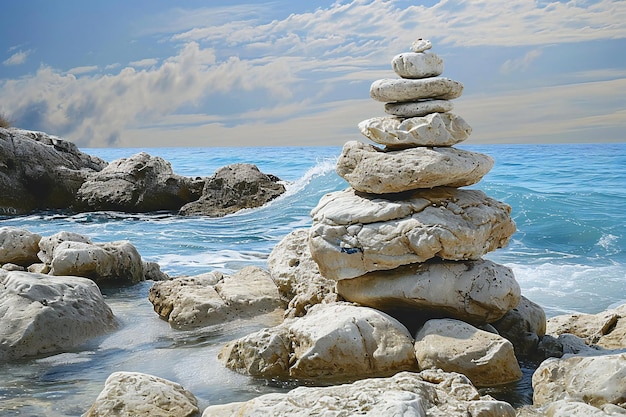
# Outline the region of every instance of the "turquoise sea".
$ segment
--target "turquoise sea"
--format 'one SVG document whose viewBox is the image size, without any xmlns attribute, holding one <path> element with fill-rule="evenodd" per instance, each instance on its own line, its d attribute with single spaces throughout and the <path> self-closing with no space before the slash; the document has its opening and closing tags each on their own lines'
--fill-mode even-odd
<svg viewBox="0 0 626 417">
<path fill-rule="evenodd" d="M 512 268 L 525 296 L 544 307 L 548 317 L 571 312 L 595 313 L 626 302 L 626 144 L 534 145 L 466 145 L 457 147 L 490 154 L 496 161 L 495 168 L 475 187 L 510 205 L 518 228 L 508 247 L 489 254 L 487 258 Z M 181 217 L 167 213 L 129 215 L 115 212 L 102 212 L 71 215 L 55 212 L 46 212 L 11 218 L 0 217 L 0 226 L 18 226 L 46 236 L 64 230 L 84 234 L 99 242 L 128 239 L 136 246 L 144 259 L 158 262 L 163 270 L 172 276 L 196 274 L 216 270 L 232 272 L 248 265 L 264 266 L 274 245 L 292 230 L 310 226 L 309 212 L 325 193 L 346 188 L 348 184 L 333 171 L 341 147 L 264 147 L 260 148 L 205 148 L 81 149 L 109 161 L 143 151 L 170 161 L 175 172 L 187 176 L 210 176 L 218 167 L 237 162 L 255 163 L 263 172 L 276 175 L 287 182 L 287 193 L 266 206 L 221 218 Z M 193 331 L 174 331 L 153 312 L 146 295 L 151 284 L 147 282 L 129 288 L 103 290 L 109 304 L 123 324 L 120 330 L 72 352 L 0 365 L 0 415 L 78 416 L 87 410 L 100 391 L 109 374 L 116 371 L 140 371 L 163 377 L 180 383 L 197 396 L 201 406 L 243 400 L 265 393 L 289 388 L 272 381 L 256 380 L 230 372 L 217 362 L 216 355 L 225 341 L 250 332 L 268 324 L 258 321 L 226 324 Z M 527 402 L 531 392 L 527 381 L 516 387 L 519 403 Z"/>
</svg>

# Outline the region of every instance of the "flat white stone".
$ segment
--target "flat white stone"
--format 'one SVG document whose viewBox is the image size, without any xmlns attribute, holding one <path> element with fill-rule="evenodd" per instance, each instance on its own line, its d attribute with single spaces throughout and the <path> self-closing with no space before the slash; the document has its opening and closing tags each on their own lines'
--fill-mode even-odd
<svg viewBox="0 0 626 417">
<path fill-rule="evenodd" d="M 475 184 L 493 167 L 494 161 L 489 155 L 448 147 L 418 147 L 392 151 L 386 151 L 371 145 L 355 141 L 349 141 L 344 146 L 337 163 L 336 172 L 343 178 L 355 189 L 362 192 L 376 194 L 395 193 L 419 189 L 425 189 L 441 186 L 460 187 Z"/>
<path fill-rule="evenodd" d="M 420 38 L 414 41 L 411 46 L 411 51 L 416 53 L 423 52 L 427 50 L 432 48 L 432 43 L 428 40 Z"/>
<path fill-rule="evenodd" d="M 414 79 L 382 79 L 374 81 L 370 88 L 370 95 L 374 100 L 382 102 L 409 102 L 431 98 L 446 100 L 457 98 L 461 96 L 463 89 L 463 83 L 443 77 L 430 77 L 432 78 Z"/>
<path fill-rule="evenodd" d="M 399 77 L 410 79 L 419 79 L 429 77 L 435 77 L 440 75 L 444 69 L 443 60 L 437 55 L 433 53 L 421 52 L 419 53 L 409 52 L 396 55 L 391 62 L 394 71 Z"/>
<path fill-rule="evenodd" d="M 337 292 L 347 300 L 391 313 L 398 309 L 408 312 L 424 313 L 441 315 L 482 324 L 494 322 L 499 319 L 509 310 L 518 305 L 521 295 L 519 286 L 510 268 L 485 260 L 476 261 L 436 261 L 405 266 L 393 270 L 372 272 L 356 278 L 337 281 Z"/>
<path fill-rule="evenodd" d="M 422 117 L 401 118 L 395 117 L 376 117 L 359 122 L 358 126 L 362 134 L 377 143 L 384 145 L 388 148 L 395 149 L 419 146 L 451 146 L 461 142 L 468 138 L 472 130 L 471 126 L 462 118 L 452 113 L 432 113 Z"/>
<path fill-rule="evenodd" d="M 406 118 L 418 117 L 427 115 L 433 113 L 444 113 L 452 110 L 454 105 L 452 101 L 446 100 L 424 100 L 419 101 L 396 103 L 386 103 L 384 107 L 386 113 L 395 116 Z"/>
<path fill-rule="evenodd" d="M 481 191 L 439 187 L 431 190 L 422 190 L 384 197 L 358 193 L 352 189 L 330 193 L 322 197 L 311 213 L 313 219 L 309 243 L 312 257 L 317 263 L 323 276 L 337 280 L 357 277 L 372 271 L 393 269 L 401 266 L 425 261 L 434 257 L 451 260 L 477 260 L 490 251 L 507 245 L 510 237 L 516 231 L 515 224 L 510 216 L 511 207 L 487 196 Z"/>
</svg>

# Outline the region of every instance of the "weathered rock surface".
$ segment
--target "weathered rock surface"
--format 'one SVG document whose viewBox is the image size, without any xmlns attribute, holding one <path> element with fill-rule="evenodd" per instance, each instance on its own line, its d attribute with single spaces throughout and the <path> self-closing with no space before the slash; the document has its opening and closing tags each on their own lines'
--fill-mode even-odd
<svg viewBox="0 0 626 417">
<path fill-rule="evenodd" d="M 397 193 L 418 189 L 432 188 L 441 186 L 460 187 L 475 184 L 493 167 L 494 162 L 492 158 L 484 154 L 448 147 L 416 147 L 402 150 L 386 151 L 371 145 L 356 141 L 349 141 L 344 146 L 337 163 L 336 172 L 343 178 L 357 191 L 374 194 Z"/>
<path fill-rule="evenodd" d="M 25 272 L 10 272 L 0 275 L 0 349 L 0 362 L 7 361 L 27 356 L 58 352 L 77 347 L 92 338 L 114 330 L 117 326 L 117 322 L 111 310 L 106 304 L 96 284 L 88 279 L 68 276 L 56 277 Z"/>
<path fill-rule="evenodd" d="M 286 189 L 277 177 L 262 173 L 254 164 L 233 164 L 221 168 L 205 182 L 201 198 L 182 207 L 178 214 L 187 215 L 205 215 L 213 217 L 219 217 L 230 214 L 242 209 L 259 207 L 281 195 Z"/>
<path fill-rule="evenodd" d="M 75 144 L 41 132 L 35 132 L 16 129 L 0 129 L 0 215 L 16 215 L 39 209 L 68 208 L 74 203 L 76 193 L 89 175 L 101 170 L 108 164 L 104 161 L 80 152 Z"/>
<path fill-rule="evenodd" d="M 93 241 L 88 237 L 73 232 L 61 231 L 52 235 L 43 237 L 39 242 L 39 250 L 37 254 L 40 261 L 46 264 L 51 264 L 54 257 L 54 251 L 60 244 L 66 241 L 79 242 L 89 244 L 93 244 Z"/>
<path fill-rule="evenodd" d="M 149 299 L 159 316 L 170 323 L 173 328 L 184 329 L 219 324 L 233 319 L 253 316 L 274 311 L 283 305 L 276 286 L 267 272 L 257 267 L 250 266 L 242 269 L 231 276 L 225 275 L 217 271 L 192 277 L 182 277 L 167 281 L 161 281 L 154 284 L 149 290 Z"/>
<path fill-rule="evenodd" d="M 113 161 L 105 168 L 99 172 L 90 176 L 80 188 L 77 193 L 77 208 L 84 210 L 109 210 L 127 212 L 147 212 L 163 210 L 179 210 L 184 204 L 199 199 L 204 182 L 200 180 L 195 180 L 174 174 L 170 163 L 159 157 L 153 157 L 143 151 L 128 158 L 123 158 Z"/>
<path fill-rule="evenodd" d="M 289 305 L 285 313 L 285 317 L 296 317 L 305 315 L 311 306 L 320 303 L 330 303 L 342 300 L 335 291 L 335 281 L 323 277 L 320 273 L 317 265 L 311 256 L 308 243 L 309 235 L 308 230 L 302 229 L 292 231 L 286 236 L 274 247 L 267 260 L 268 270 L 282 297 Z"/>
<path fill-rule="evenodd" d="M 506 245 L 510 237 L 515 231 L 515 225 L 510 216 L 511 207 L 486 196 L 482 191 L 439 187 L 431 190 L 424 190 L 382 197 L 360 194 L 351 189 L 328 194 L 320 199 L 317 207 L 312 210 L 313 224 L 310 230 L 310 248 L 312 257 L 316 261 L 323 276 L 333 279 L 344 279 L 357 277 L 372 271 L 393 269 L 405 265 L 422 262 L 435 257 L 450 260 L 477 260 L 486 253 Z"/>
<path fill-rule="evenodd" d="M 605 404 L 599 407 L 595 407 L 586 403 L 582 402 L 566 400 L 559 400 L 540 407 L 536 407 L 526 406 L 516 410 L 516 417 L 606 417 L 613 416 L 611 417 L 626 416 L 626 409 L 612 404 Z"/>
<path fill-rule="evenodd" d="M 391 416 L 419 417 L 424 416 L 473 417 L 515 417 L 515 410 L 507 403 L 480 394 L 463 375 L 428 370 L 418 373 L 402 372 L 388 378 L 375 378 L 362 380 L 349 384 L 326 387 L 299 387 L 285 394 L 276 393 L 263 395 L 246 402 L 210 406 L 205 409 L 202 417 L 228 417 L 232 416 L 249 417 L 277 416 L 302 417 L 316 415 L 331 416 L 368 416 L 372 417 Z"/>
<path fill-rule="evenodd" d="M 400 309 L 418 314 L 442 317 L 451 317 L 480 324 L 488 323 L 498 320 L 508 311 L 518 305 L 520 298 L 520 288 L 511 270 L 507 267 L 485 260 L 476 261 L 436 261 L 404 266 L 388 271 L 375 271 L 356 278 L 337 281 L 337 292 L 347 300 L 388 312 Z"/>
<path fill-rule="evenodd" d="M 500 335 L 504 337 L 514 345 L 516 356 L 526 356 L 536 354 L 540 338 L 546 334 L 546 316 L 542 307 L 523 296 L 522 295 L 519 304 L 506 313 L 502 318 L 492 324 L 496 329 Z"/>
<path fill-rule="evenodd" d="M 33 233 L 27 230 L 14 227 L 0 227 L 0 265 L 11 263 L 22 266 L 28 266 L 34 263 L 38 262 L 37 252 L 39 251 L 39 243 L 42 237 L 39 234 Z"/>
<path fill-rule="evenodd" d="M 373 82 L 370 88 L 370 95 L 374 100 L 382 102 L 413 102 L 419 100 L 432 98 L 442 100 L 449 100 L 457 98 L 461 96 L 463 89 L 463 83 L 443 77 L 431 77 L 420 79 L 381 79 Z"/>
<path fill-rule="evenodd" d="M 560 400 L 577 401 L 584 402 L 593 406 L 599 407 L 605 404 L 613 404 L 626 408 L 626 352 L 593 356 L 584 356 L 566 355 L 560 359 L 552 358 L 545 361 L 539 366 L 533 375 L 532 382 L 534 390 L 533 401 L 534 405 L 541 405 Z"/>
<path fill-rule="evenodd" d="M 135 372 L 115 372 L 107 378 L 103 391 L 99 394 L 91 408 L 85 413 L 83 417 L 96 417 L 115 416 L 126 417 L 135 416 L 190 417 L 199 415 L 198 402 L 194 395 L 179 384 L 159 377 Z"/>
<path fill-rule="evenodd" d="M 467 376 L 475 386 L 492 386 L 517 381 L 522 377 L 522 373 L 510 342 L 499 335 L 480 330 L 462 321 L 451 319 L 434 319 L 428 321 L 417 334 L 415 340 L 415 351 L 420 369 L 442 369 L 448 372 L 457 372 Z"/>
<path fill-rule="evenodd" d="M 395 117 L 376 117 L 359 122 L 358 126 L 362 134 L 377 143 L 384 145 L 389 149 L 401 149 L 409 147 L 426 146 L 451 146 L 465 140 L 471 134 L 472 128 L 461 117 L 451 113 L 432 113 L 422 117 L 401 118 Z"/>
<path fill-rule="evenodd" d="M 438 76 L 443 72 L 444 68 L 443 60 L 436 54 L 429 52 L 420 52 L 418 53 L 412 52 L 402 53 L 394 56 L 391 62 L 394 71 L 399 77 L 410 79 L 415 79 Z"/>
<path fill-rule="evenodd" d="M 374 309 L 356 306 L 346 303 L 318 304 L 312 307 L 304 317 L 289 319 L 277 326 L 259 331 L 227 344 L 219 354 L 219 358 L 228 368 L 255 376 L 271 378 L 323 379 L 358 378 L 373 376 L 388 376 L 404 370 L 414 370 L 417 365 L 413 349 L 413 339 L 406 328 L 395 319 Z"/>
<path fill-rule="evenodd" d="M 433 113 L 443 113 L 451 111 L 454 106 L 452 101 L 448 100 L 426 100 L 410 102 L 386 103 L 384 109 L 386 113 L 394 116 L 406 118 L 421 117 Z"/>
<path fill-rule="evenodd" d="M 416 53 L 423 52 L 432 48 L 432 44 L 429 40 L 425 39 L 419 38 L 412 43 L 411 47 L 411 51 Z"/>
</svg>

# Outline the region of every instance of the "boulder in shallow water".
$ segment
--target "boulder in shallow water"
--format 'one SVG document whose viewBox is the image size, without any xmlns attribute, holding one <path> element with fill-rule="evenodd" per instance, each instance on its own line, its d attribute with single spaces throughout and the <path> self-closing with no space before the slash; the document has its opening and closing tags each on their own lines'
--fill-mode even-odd
<svg viewBox="0 0 626 417">
<path fill-rule="evenodd" d="M 202 417 L 228 417 L 232 416 L 249 417 L 265 417 L 276 416 L 305 417 L 313 415 L 362 416 L 376 417 L 385 416 L 437 416 L 460 417 L 472 416 L 481 417 L 515 417 L 515 411 L 508 403 L 496 400 L 488 396 L 481 396 L 466 377 L 459 374 L 428 370 L 419 373 L 401 372 L 391 377 L 364 379 L 348 384 L 325 387 L 299 387 L 286 393 L 275 393 L 263 395 L 244 402 L 210 406 L 205 409 Z"/>
<path fill-rule="evenodd" d="M 22 266 L 28 266 L 38 261 L 37 253 L 39 249 L 39 243 L 42 237 L 39 234 L 33 233 L 27 230 L 14 227 L 0 227 L 0 265 L 11 263 Z"/>
<path fill-rule="evenodd" d="M 124 416 L 140 416 L 151 417 L 155 416 L 190 417 L 199 415 L 198 401 L 192 393 L 183 388 L 180 384 L 158 377 L 146 374 L 134 372 L 115 372 L 107 378 L 103 391 L 99 394 L 91 408 L 84 415 L 84 417 Z"/>
<path fill-rule="evenodd" d="M 547 334 L 558 335 L 565 333 L 573 334 L 585 340 L 587 344 L 595 344 L 607 349 L 621 349 L 626 348 L 626 303 L 614 309 L 610 309 L 594 314 L 577 313 L 557 316 L 550 318 L 547 322 Z"/>
<path fill-rule="evenodd" d="M 8 361 L 26 356 L 59 352 L 78 347 L 90 339 L 114 330 L 117 326 L 117 322 L 111 310 L 106 304 L 96 284 L 88 279 L 69 276 L 53 276 L 23 272 L 9 272 L 4 275 L 0 274 L 0 350 L 0 362 Z"/>
</svg>

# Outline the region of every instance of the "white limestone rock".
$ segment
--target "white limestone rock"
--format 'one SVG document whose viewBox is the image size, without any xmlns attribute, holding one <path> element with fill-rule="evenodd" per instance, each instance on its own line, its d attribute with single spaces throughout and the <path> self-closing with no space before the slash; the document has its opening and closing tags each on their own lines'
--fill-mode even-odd
<svg viewBox="0 0 626 417">
<path fill-rule="evenodd" d="M 515 231 L 515 224 L 510 216 L 511 208 L 506 204 L 487 197 L 482 191 L 440 187 L 430 190 L 421 190 L 394 196 L 383 197 L 357 193 L 352 188 L 324 195 L 311 213 L 313 219 L 309 242 L 312 257 L 316 261 L 323 276 L 337 280 L 357 277 L 372 271 L 393 269 L 403 265 L 423 262 L 435 257 L 450 260 L 477 260 L 490 251 L 506 246 L 510 237 Z"/>
<path fill-rule="evenodd" d="M 395 116 L 404 118 L 421 117 L 433 113 L 443 113 L 451 111 L 454 106 L 453 102 L 449 100 L 436 100 L 430 99 L 428 100 L 415 101 L 409 102 L 387 103 L 385 104 L 384 109 L 386 113 Z"/>
<path fill-rule="evenodd" d="M 413 351 L 413 339 L 406 328 L 395 319 L 377 310 L 345 303 L 313 305 L 304 317 L 289 319 L 277 326 L 259 331 L 227 344 L 218 356 L 228 368 L 254 376 L 269 378 L 293 378 L 305 380 L 317 379 L 359 378 L 375 376 L 388 376 L 404 370 L 414 370 L 417 365 Z"/>
<path fill-rule="evenodd" d="M 239 318 L 247 318 L 266 313 L 270 313 L 283 306 L 276 286 L 267 272 L 255 266 L 250 266 L 242 269 L 231 276 L 225 275 L 217 271 L 192 277 L 182 277 L 167 281 L 156 282 L 149 290 L 149 299 L 155 311 L 174 328 L 181 329 L 188 329 L 218 324 Z"/>
<path fill-rule="evenodd" d="M 438 76 L 443 72 L 444 68 L 443 60 L 436 54 L 428 52 L 420 52 L 418 53 L 412 52 L 397 54 L 392 60 L 392 67 L 395 73 L 402 78 L 411 79 L 419 79 L 429 77 L 434 77 Z"/>
<path fill-rule="evenodd" d="M 382 79 L 374 81 L 370 87 L 370 95 L 374 100 L 386 103 L 389 102 L 411 102 L 423 99 L 427 99 L 431 98 L 443 100 L 449 100 L 457 98 L 461 96 L 463 89 L 463 83 L 443 77 L 431 77 L 420 79 Z"/>
<path fill-rule="evenodd" d="M 42 238 L 40 234 L 32 233 L 27 230 L 14 227 L 0 227 L 0 265 L 11 263 L 22 266 L 28 266 L 39 261 L 37 255 L 39 242 Z"/>
<path fill-rule="evenodd" d="M 451 319 L 434 319 L 426 322 L 415 338 L 415 351 L 420 369 L 442 369 L 447 372 L 457 372 L 467 376 L 475 386 L 493 386 L 517 381 L 522 377 L 522 373 L 510 342 L 499 335 L 478 329 L 462 321 Z"/>
<path fill-rule="evenodd" d="M 428 40 L 420 38 L 418 39 L 412 43 L 411 47 L 411 51 L 417 53 L 423 52 L 432 48 L 432 43 Z"/>
<path fill-rule="evenodd" d="M 263 395 L 245 402 L 209 406 L 204 410 L 203 417 L 228 417 L 232 416 L 249 417 L 266 417 L 275 416 L 306 417 L 314 415 L 325 416 L 367 416 L 371 417 L 390 416 L 418 417 L 427 416 L 468 417 L 515 417 L 515 411 L 508 403 L 496 400 L 489 396 L 482 396 L 463 375 L 428 370 L 418 373 L 402 372 L 388 378 L 374 378 L 361 380 L 348 384 L 325 387 L 299 387 L 286 393 L 275 393 Z"/>
<path fill-rule="evenodd" d="M 323 277 L 320 273 L 317 265 L 311 256 L 308 242 L 309 236 L 308 229 L 299 229 L 293 231 L 286 236 L 274 247 L 267 260 L 268 270 L 282 297 L 288 301 L 288 307 L 285 313 L 285 317 L 294 317 L 303 316 L 311 306 L 320 303 L 329 303 L 341 301 L 335 290 L 335 281 Z"/>
<path fill-rule="evenodd" d="M 349 183 L 351 187 L 360 192 L 376 194 L 398 193 L 418 189 L 426 189 L 443 186 L 454 187 L 461 187 L 478 183 L 493 167 L 494 161 L 490 156 L 480 153 L 449 147 L 418 147 L 400 150 L 386 151 L 375 146 L 356 141 L 350 141 L 345 143 L 337 163 L 336 172 Z"/>
<path fill-rule="evenodd" d="M 358 126 L 362 134 L 377 143 L 384 145 L 390 149 L 398 149 L 421 146 L 451 146 L 461 142 L 468 138 L 471 133 L 472 129 L 461 117 L 451 113 L 432 113 L 422 117 L 413 117 L 405 119 L 396 117 L 376 117 L 359 122 Z"/>
<path fill-rule="evenodd" d="M 499 334 L 509 340 L 513 345 L 517 356 L 525 356 L 535 354 L 540 340 L 546 333 L 546 316 L 542 307 L 523 296 L 522 295 L 519 304 L 506 313 L 502 318 L 492 324 Z"/>
<path fill-rule="evenodd" d="M 117 322 L 111 310 L 105 302 L 96 284 L 89 279 L 67 276 L 53 276 L 15 271 L 0 275 L 0 351 L 0 363 L 22 357 L 59 352 L 77 347 L 94 337 L 105 334 L 117 328 Z"/>
<path fill-rule="evenodd" d="M 103 391 L 99 394 L 91 408 L 82 416 L 87 417 L 122 416 L 151 417 L 155 416 L 190 417 L 199 415 L 198 402 L 194 395 L 179 384 L 156 376 L 135 372 L 115 372 L 107 378 Z"/>
<path fill-rule="evenodd" d="M 54 251 L 60 244 L 66 241 L 79 242 L 90 244 L 94 242 L 88 237 L 73 232 L 61 231 L 49 236 L 43 237 L 39 242 L 39 250 L 37 256 L 44 264 L 51 264 L 54 257 Z"/>
<path fill-rule="evenodd" d="M 598 407 L 608 404 L 621 405 L 623 408 L 626 404 L 626 352 L 593 356 L 564 355 L 561 359 L 551 358 L 543 362 L 533 374 L 532 383 L 534 391 L 533 400 L 533 405 L 544 405 L 558 400 L 579 401 Z"/>
<path fill-rule="evenodd" d="M 347 300 L 384 311 L 390 312 L 400 308 L 406 311 L 422 312 L 452 317 L 480 324 L 489 323 L 499 319 L 509 310 L 518 305 L 520 298 L 520 288 L 510 268 L 485 260 L 476 261 L 437 261 L 403 266 L 390 271 L 376 271 L 357 278 L 337 281 L 337 292 Z"/>
<path fill-rule="evenodd" d="M 611 417 L 626 416 L 626 409 L 612 404 L 607 404 L 597 407 L 582 402 L 565 400 L 560 400 L 538 407 L 525 406 L 516 410 L 516 417 L 542 417 L 546 416 L 551 417 Z"/>
</svg>

